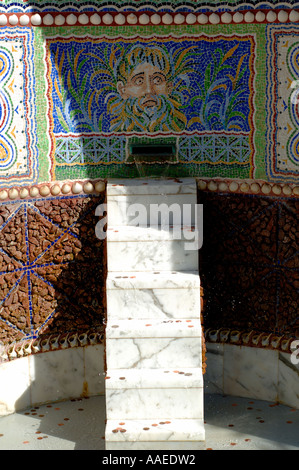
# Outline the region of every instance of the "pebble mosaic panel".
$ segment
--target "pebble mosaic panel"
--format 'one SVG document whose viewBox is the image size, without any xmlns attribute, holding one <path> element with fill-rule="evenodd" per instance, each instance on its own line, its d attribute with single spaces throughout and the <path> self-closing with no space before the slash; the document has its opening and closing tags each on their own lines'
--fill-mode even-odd
<svg viewBox="0 0 299 470">
<path fill-rule="evenodd" d="M 0 204 L 0 344 L 4 344 L 31 339 L 57 333 L 83 332 L 100 328 L 103 322 L 105 301 L 104 285 L 105 273 L 105 242 L 98 240 L 95 235 L 95 226 L 99 219 L 95 215 L 95 209 L 99 203 L 103 202 L 103 196 L 70 195 L 44 198 L 28 198 L 23 201 L 6 201 Z"/>
<path fill-rule="evenodd" d="M 299 230 L 298 219 L 299 200 L 295 197 L 286 197 L 282 198 L 273 196 L 232 194 L 226 191 L 222 192 L 199 191 L 199 200 L 204 206 L 204 225 L 203 246 L 200 252 L 201 263 L 200 274 L 205 299 L 204 318 L 205 328 L 217 329 L 222 328 L 270 333 L 289 338 L 299 338 L 298 297 L 299 269 L 298 234 Z"/>
</svg>

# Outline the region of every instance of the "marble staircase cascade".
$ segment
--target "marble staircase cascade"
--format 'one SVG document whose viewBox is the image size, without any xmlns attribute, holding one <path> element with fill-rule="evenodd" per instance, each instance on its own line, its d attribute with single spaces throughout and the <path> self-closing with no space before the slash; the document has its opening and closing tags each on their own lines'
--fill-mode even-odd
<svg viewBox="0 0 299 470">
<path fill-rule="evenodd" d="M 106 426 L 105 437 L 107 450 L 180 450 L 205 449 L 205 437 L 203 399 L 202 346 L 202 329 L 200 317 L 200 280 L 198 270 L 198 250 L 192 244 L 192 236 L 195 232 L 194 225 L 196 221 L 195 211 L 189 211 L 188 225 L 183 215 L 186 208 L 196 206 L 196 182 L 191 178 L 177 179 L 156 179 L 110 180 L 107 185 L 107 261 L 108 271 L 106 285 L 107 301 L 106 350 Z M 155 209 L 162 204 L 164 211 L 160 213 Z"/>
</svg>

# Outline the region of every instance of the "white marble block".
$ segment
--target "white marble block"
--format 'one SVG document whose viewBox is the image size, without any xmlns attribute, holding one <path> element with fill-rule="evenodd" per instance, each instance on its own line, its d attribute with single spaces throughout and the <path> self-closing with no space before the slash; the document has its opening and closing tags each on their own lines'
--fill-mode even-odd
<svg viewBox="0 0 299 470">
<path fill-rule="evenodd" d="M 203 389 L 177 389 L 153 388 L 151 389 L 138 389 L 106 390 L 106 411 L 107 419 L 116 419 L 120 417 L 124 419 L 203 419 Z"/>
<path fill-rule="evenodd" d="M 146 225 L 177 224 L 191 225 L 195 223 L 196 217 L 194 194 L 166 195 L 139 195 L 137 198 L 136 195 L 108 196 L 106 201 L 109 205 L 108 223 L 110 226 L 133 225 Z"/>
<path fill-rule="evenodd" d="M 107 314 L 110 320 L 115 319 L 127 319 L 131 318 L 140 319 L 163 319 L 186 318 L 184 319 L 198 318 L 200 313 L 200 280 L 197 272 L 167 272 L 163 271 L 150 273 L 140 272 L 109 273 L 107 279 L 106 287 L 107 291 Z"/>
<path fill-rule="evenodd" d="M 177 450 L 178 443 L 186 443 L 187 450 L 194 441 L 203 441 L 205 437 L 204 425 L 202 419 L 191 419 L 153 420 L 143 420 L 139 419 L 135 420 L 124 420 L 117 419 L 108 421 L 106 429 L 106 442 L 109 441 L 110 449 L 115 448 L 111 443 L 117 444 L 122 443 L 132 446 L 127 448 L 133 448 L 134 444 L 141 442 L 145 446 L 147 441 L 149 444 L 148 449 L 153 449 L 157 448 L 157 442 L 161 443 L 160 449 L 165 449 L 168 443 L 174 443 L 173 450 Z"/>
<path fill-rule="evenodd" d="M 172 231 L 163 230 L 145 227 L 113 227 L 107 229 L 107 258 L 108 272 L 119 271 L 155 271 L 159 270 L 168 271 L 193 271 L 198 270 L 198 251 L 196 247 L 195 232 L 190 228 L 176 228 Z"/>
<path fill-rule="evenodd" d="M 120 416 L 124 419 L 164 419 L 168 418 L 185 419 L 196 419 L 203 418 L 203 382 L 200 368 L 180 368 L 179 370 L 169 369 L 148 369 L 134 370 L 120 369 L 107 371 L 106 383 L 107 419 L 116 419 Z"/>
<path fill-rule="evenodd" d="M 156 178 L 119 179 L 110 179 L 107 185 L 107 197 L 114 195 L 163 195 L 167 194 L 169 195 L 192 194 L 196 195 L 197 188 L 196 187 L 196 182 L 194 178 L 170 178 L 161 180 L 160 178 L 154 179 Z"/>
<path fill-rule="evenodd" d="M 107 261 L 108 273 L 106 285 L 107 300 L 106 351 L 107 374 L 105 379 L 107 423 L 106 430 L 106 449 L 204 449 L 202 351 L 202 331 L 200 317 L 200 281 L 198 273 L 198 255 L 199 237 L 196 183 L 194 179 L 170 179 L 109 180 L 107 187 Z"/>
</svg>

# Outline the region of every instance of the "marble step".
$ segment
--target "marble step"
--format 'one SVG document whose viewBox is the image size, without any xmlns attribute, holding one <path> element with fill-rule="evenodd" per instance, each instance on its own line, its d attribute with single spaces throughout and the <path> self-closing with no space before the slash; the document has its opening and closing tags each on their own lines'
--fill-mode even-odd
<svg viewBox="0 0 299 470">
<path fill-rule="evenodd" d="M 145 227 L 109 227 L 107 230 L 107 257 L 108 271 L 155 271 L 159 270 L 168 271 L 194 271 L 198 270 L 198 251 L 196 241 L 197 232 L 194 231 L 192 227 L 175 227 L 173 231 L 162 230 Z"/>
<path fill-rule="evenodd" d="M 107 389 L 105 393 L 106 399 L 106 415 L 107 419 L 116 419 L 120 416 L 124 419 L 164 419 L 168 418 L 185 419 L 203 419 L 203 388 L 190 388 L 188 389 L 170 388 L 133 389 Z"/>
<path fill-rule="evenodd" d="M 110 389 L 114 390 L 129 389 L 151 389 L 166 388 L 170 389 L 179 388 L 203 388 L 203 376 L 201 368 L 187 368 L 185 367 L 176 369 L 172 368 L 144 369 L 140 370 L 132 369 L 108 369 L 105 378 L 106 390 Z"/>
<path fill-rule="evenodd" d="M 201 369 L 195 368 L 182 370 L 154 370 L 150 369 L 134 370 L 120 369 L 122 370 L 114 370 L 108 369 L 106 379 L 106 409 L 107 419 L 117 419 L 119 415 L 124 419 L 156 419 L 175 418 L 182 419 L 186 418 L 203 419 L 203 383 Z"/>
<path fill-rule="evenodd" d="M 177 450 L 184 449 L 188 450 L 205 449 L 205 431 L 202 419 L 170 419 L 144 420 L 140 419 L 132 420 L 123 420 L 119 418 L 114 420 L 108 420 L 105 433 L 106 447 L 107 450 L 126 449 L 138 450 L 138 449 L 161 450 Z"/>
<path fill-rule="evenodd" d="M 172 195 L 191 194 L 196 195 L 197 191 L 196 182 L 194 178 L 168 178 L 168 179 L 152 178 L 116 179 L 109 179 L 107 186 L 107 197 L 111 196 L 120 195 Z"/>
<path fill-rule="evenodd" d="M 141 319 L 155 318 L 160 319 L 187 318 L 200 318 L 200 279 L 197 272 L 169 272 L 165 271 L 159 272 L 155 271 L 153 272 L 120 272 L 108 273 L 106 284 L 107 300 L 107 312 L 109 320 L 116 319 L 126 319 L 130 318 Z"/>
<path fill-rule="evenodd" d="M 106 328 L 106 360 L 108 369 L 153 368 L 176 368 L 187 367 L 189 368 L 202 366 L 202 332 L 200 320 L 196 319 L 159 320 L 155 319 L 145 320 L 137 320 L 124 320 L 108 321 Z"/>
<path fill-rule="evenodd" d="M 146 320 L 140 319 L 135 319 L 117 320 L 113 321 L 109 320 L 106 326 L 106 338 L 112 339 L 151 338 L 180 338 L 184 337 L 188 338 L 197 337 L 201 337 L 202 333 L 201 323 L 199 318 L 195 318 L 191 319 L 171 319 L 173 320 L 153 319 Z"/>
<path fill-rule="evenodd" d="M 107 202 L 109 206 L 108 218 L 108 225 L 135 225 L 183 224 L 188 225 L 195 224 L 196 216 L 196 197 L 192 194 L 188 194 L 170 195 L 166 194 L 154 195 L 115 195 L 107 196 Z"/>
</svg>

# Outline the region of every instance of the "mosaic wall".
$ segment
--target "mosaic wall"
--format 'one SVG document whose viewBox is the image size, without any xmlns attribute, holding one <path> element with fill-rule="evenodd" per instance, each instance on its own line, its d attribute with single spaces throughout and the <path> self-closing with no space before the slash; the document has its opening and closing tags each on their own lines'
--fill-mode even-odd
<svg viewBox="0 0 299 470">
<path fill-rule="evenodd" d="M 103 332 L 105 313 L 105 244 L 94 238 L 95 208 L 105 197 L 103 191 L 82 190 L 84 182 L 113 177 L 140 177 L 140 168 L 132 161 L 131 144 L 169 143 L 175 147 L 174 157 L 164 176 L 204 178 L 211 190 L 199 191 L 200 201 L 204 202 L 204 245 L 200 254 L 205 303 L 205 329 L 225 328 L 271 333 L 287 338 L 298 337 L 298 210 L 299 128 L 298 115 L 299 73 L 298 63 L 299 3 L 293 2 L 283 5 L 277 0 L 270 3 L 230 1 L 206 2 L 114 0 L 108 4 L 98 0 L 52 1 L 2 0 L 0 4 L 0 347 L 73 332 Z M 270 183 L 270 192 L 258 192 L 252 187 L 259 180 Z M 224 189 L 237 181 L 253 189 L 235 192 Z"/>
<path fill-rule="evenodd" d="M 252 331 L 290 338 L 299 337 L 299 298 L 298 294 L 299 282 L 299 264 L 298 239 L 299 227 L 298 218 L 299 202 L 298 197 L 276 197 L 259 194 L 249 196 L 241 193 L 234 194 L 229 191 L 199 191 L 199 200 L 204 206 L 204 243 L 200 251 L 201 269 L 201 280 L 205 298 L 204 319 L 205 328 L 238 330 L 248 332 Z"/>
<path fill-rule="evenodd" d="M 33 60 L 34 56 L 33 39 L 33 32 L 29 29 L 17 29 L 13 30 L 0 30 L 0 158 L 0 172 L 1 184 L 9 187 L 20 184 L 29 184 L 37 180 L 38 174 L 38 151 L 36 139 L 36 124 L 34 98 L 35 81 Z"/>
<path fill-rule="evenodd" d="M 79 16 L 74 16 L 73 25 L 66 25 L 68 15 L 61 16 L 61 26 L 53 15 L 51 28 L 44 12 L 43 20 L 46 25 L 41 28 L 19 24 L 21 16 L 16 16 L 17 26 L 0 25 L 1 90 L 0 175 L 1 186 L 10 187 L 38 182 L 71 179 L 141 176 L 138 169 L 132 162 L 130 151 L 132 143 L 167 143 L 171 138 L 175 149 L 173 161 L 166 176 L 195 176 L 237 178 L 261 178 L 273 181 L 296 183 L 298 176 L 298 101 L 297 38 L 299 26 L 294 24 L 255 22 L 251 24 L 188 24 L 186 15 L 182 25 L 171 24 L 147 25 L 116 25 L 116 16 L 111 17 L 112 24 L 105 24 L 103 15 L 99 26 L 92 25 L 92 16 L 86 16 L 87 25 L 79 25 Z"/>
<path fill-rule="evenodd" d="M 293 25 L 284 26 L 278 25 L 267 30 L 267 45 L 268 53 L 267 58 L 268 62 L 267 113 L 267 140 L 268 144 L 267 159 L 267 173 L 272 180 L 276 179 L 293 180 L 299 176 L 299 160 L 298 107 L 299 101 L 297 97 L 299 88 L 298 48 L 299 44 L 298 39 L 299 28 Z M 270 54 L 272 50 L 275 54 Z"/>
<path fill-rule="evenodd" d="M 121 175 L 128 155 L 127 150 L 130 136 L 155 137 L 162 143 L 165 136 L 177 136 L 176 140 L 179 163 L 193 166 L 194 170 L 202 162 L 248 165 L 253 132 L 253 61 L 255 46 L 253 36 L 232 35 L 228 38 L 220 35 L 211 37 L 202 35 L 197 36 L 173 38 L 173 36 L 144 38 L 107 37 L 99 36 L 70 37 L 46 36 L 47 90 L 49 124 L 48 129 L 51 146 L 49 156 L 52 163 L 51 177 L 63 176 L 68 167 L 113 164 L 120 167 L 114 171 Z M 233 153 L 233 149 L 245 147 L 243 151 Z M 100 176 L 106 176 L 106 168 L 100 170 Z M 216 151 L 209 151 L 214 146 Z"/>
<path fill-rule="evenodd" d="M 92 330 L 97 331 L 103 325 L 105 300 L 105 243 L 95 237 L 95 226 L 99 219 L 95 214 L 95 209 L 99 203 L 103 202 L 104 195 L 68 195 L 60 197 L 36 198 L 29 197 L 21 201 L 7 201 L 0 203 L 0 344 L 6 345 L 12 342 L 24 341 L 53 334 L 63 334 L 75 331 L 81 333 Z"/>
</svg>

